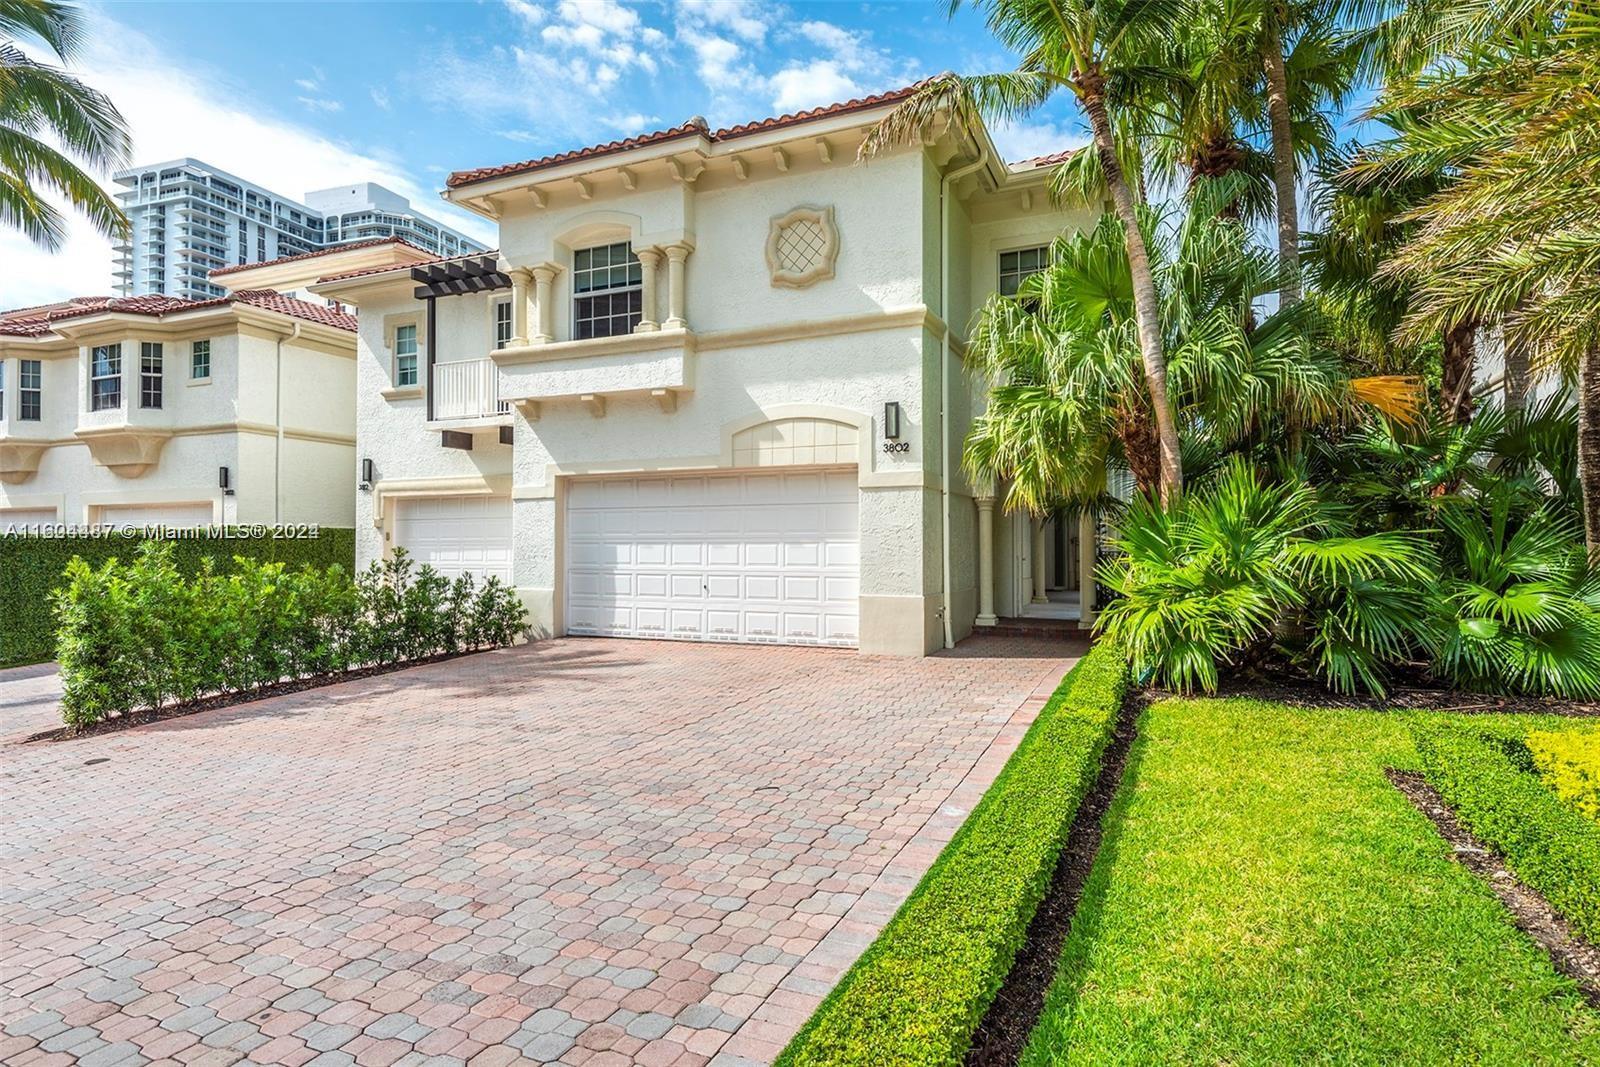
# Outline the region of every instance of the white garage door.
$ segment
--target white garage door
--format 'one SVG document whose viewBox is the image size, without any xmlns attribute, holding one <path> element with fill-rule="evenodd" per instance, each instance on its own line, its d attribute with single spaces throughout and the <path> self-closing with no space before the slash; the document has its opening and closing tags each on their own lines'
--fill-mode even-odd
<svg viewBox="0 0 1600 1067">
<path fill-rule="evenodd" d="M 9 529 L 14 527 L 19 531 L 25 528 L 41 525 L 52 524 L 58 522 L 55 508 L 11 508 L 9 509 L 0 509 L 0 534 L 4 534 Z"/>
<path fill-rule="evenodd" d="M 109 506 L 99 508 L 97 521 L 102 524 L 123 528 L 141 528 L 149 526 L 170 527 L 191 527 L 209 525 L 213 520 L 213 506 L 209 503 L 190 503 L 184 504 Z"/>
<path fill-rule="evenodd" d="M 504 497 L 476 496 L 452 496 L 397 500 L 395 544 L 405 548 L 419 565 L 426 563 L 450 579 L 467 572 L 480 580 L 492 574 L 508 584 L 511 580 L 511 533 L 510 500 Z"/>
<path fill-rule="evenodd" d="M 857 475 L 851 470 L 772 471 L 759 474 L 625 478 L 573 482 L 567 498 L 567 632 L 579 634 L 776 643 L 855 645 L 858 639 L 859 536 Z"/>
</svg>

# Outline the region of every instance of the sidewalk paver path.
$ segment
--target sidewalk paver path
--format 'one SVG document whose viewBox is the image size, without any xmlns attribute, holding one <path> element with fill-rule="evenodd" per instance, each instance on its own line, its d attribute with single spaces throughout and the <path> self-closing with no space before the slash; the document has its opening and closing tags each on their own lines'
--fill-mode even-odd
<svg viewBox="0 0 1600 1067">
<path fill-rule="evenodd" d="M 891 914 L 994 776 L 1073 654 L 1062 642 L 984 637 L 925 661 L 867 657 L 845 651 L 567 638 L 481 655 L 70 742 L 3 745 L 0 766 L 0 1061 L 7 1064 L 268 1063 L 299 1064 L 742 1064 L 768 1061 Z"/>
</svg>

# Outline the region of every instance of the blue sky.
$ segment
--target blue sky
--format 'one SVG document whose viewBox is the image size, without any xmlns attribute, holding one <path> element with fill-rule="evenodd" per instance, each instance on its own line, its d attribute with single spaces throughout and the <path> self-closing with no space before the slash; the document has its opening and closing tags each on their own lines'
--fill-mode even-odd
<svg viewBox="0 0 1600 1067">
<path fill-rule="evenodd" d="M 669 126 L 698 113 L 717 127 L 893 88 L 945 69 L 974 72 L 1007 68 L 1012 63 L 969 10 L 948 21 L 938 0 L 895 3 L 823 2 L 747 3 L 736 0 L 666 0 L 628 5 L 611 0 L 466 0 L 438 3 L 133 2 L 89 4 L 90 44 L 77 69 L 110 95 L 130 120 L 139 163 L 193 155 L 289 196 L 354 180 L 378 180 L 471 234 L 493 242 L 492 228 L 439 202 L 436 195 L 448 171 L 546 154 Z M 109 290 L 110 247 L 79 225 L 65 252 L 51 264 L 12 235 L 0 234 L 0 307 Z M 1070 100 L 1061 99 L 1020 127 L 994 131 L 1003 153 L 1017 159 L 1084 142 L 1086 134 Z"/>
</svg>

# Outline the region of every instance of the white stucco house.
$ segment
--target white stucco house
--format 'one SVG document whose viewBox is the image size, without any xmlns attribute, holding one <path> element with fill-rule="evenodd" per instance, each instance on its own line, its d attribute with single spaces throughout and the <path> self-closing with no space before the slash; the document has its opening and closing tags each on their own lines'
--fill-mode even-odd
<svg viewBox="0 0 1600 1067">
<path fill-rule="evenodd" d="M 619 142 L 451 175 L 445 198 L 498 224 L 498 253 L 328 273 L 311 291 L 359 309 L 355 397 L 357 457 L 365 482 L 356 504 L 358 565 L 402 547 L 445 572 L 497 573 L 520 591 L 538 633 L 852 645 L 866 652 L 922 655 L 1046 600 L 1078 570 L 1066 531 L 996 512 L 994 487 L 970 485 L 958 467 L 962 439 L 981 396 L 962 369 L 963 337 L 975 306 L 1040 265 L 1048 241 L 1090 215 L 1051 204 L 1048 159 L 1007 165 L 982 127 L 938 126 L 918 145 L 857 162 L 863 137 L 909 90 L 713 131 L 701 120 Z"/>
<path fill-rule="evenodd" d="M 201 302 L 159 295 L 85 298 L 0 314 L 0 531 L 43 524 L 164 525 L 185 527 L 218 523 L 311 523 L 348 527 L 354 520 L 355 432 L 355 318 L 342 309 L 257 288 Z"/>
</svg>

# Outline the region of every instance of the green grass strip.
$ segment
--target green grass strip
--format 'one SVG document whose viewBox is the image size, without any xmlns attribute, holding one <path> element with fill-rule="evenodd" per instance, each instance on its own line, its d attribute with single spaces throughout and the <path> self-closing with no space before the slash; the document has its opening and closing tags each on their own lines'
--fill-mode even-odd
<svg viewBox="0 0 1600 1067">
<path fill-rule="evenodd" d="M 989 790 L 888 925 L 834 989 L 777 1060 L 778 1067 L 813 1065 L 955 1064 L 961 1062 L 976 1029 L 1007 974 L 1045 890 L 1079 804 L 1094 781 L 1127 688 L 1126 668 L 1121 653 L 1109 644 L 1096 645 L 1065 677 Z"/>
<path fill-rule="evenodd" d="M 1022 1060 L 1025 1066 L 1133 1064 L 1571 1064 L 1600 1063 L 1600 1017 L 1536 944 L 1516 929 L 1493 890 L 1456 862 L 1433 826 L 1384 776 L 1385 767 L 1417 767 L 1408 714 L 1332 709 L 1297 709 L 1261 700 L 1165 700 L 1146 709 L 1041 1018 Z"/>
<path fill-rule="evenodd" d="M 1600 826 L 1562 798 L 1539 778 L 1523 742 L 1483 735 L 1464 724 L 1443 724 L 1417 730 L 1417 743 L 1427 778 L 1473 834 L 1504 857 L 1508 867 L 1523 881 L 1546 898 L 1566 918 L 1576 932 L 1594 943 L 1600 943 Z"/>
</svg>

